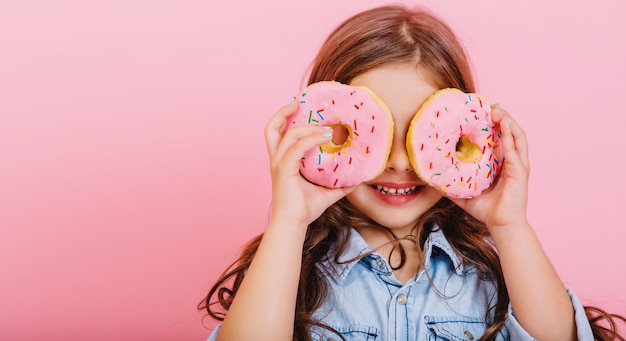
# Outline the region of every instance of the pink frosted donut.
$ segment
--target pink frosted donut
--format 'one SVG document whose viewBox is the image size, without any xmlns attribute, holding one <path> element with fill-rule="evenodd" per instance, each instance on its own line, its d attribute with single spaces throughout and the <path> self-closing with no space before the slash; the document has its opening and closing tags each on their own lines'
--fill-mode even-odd
<svg viewBox="0 0 626 341">
<path fill-rule="evenodd" d="M 309 125 L 330 126 L 333 130 L 332 141 L 306 152 L 300 163 L 300 172 L 310 182 L 330 188 L 354 186 L 374 178 L 384 170 L 390 151 L 393 134 L 393 121 L 388 108 L 372 91 L 364 87 L 351 86 L 331 81 L 325 81 L 309 85 L 295 100 L 299 101 L 299 110 L 287 120 L 287 127 Z"/>
<path fill-rule="evenodd" d="M 407 149 L 412 166 L 421 179 L 444 192 L 448 196 L 454 198 L 468 198 L 475 197 L 492 185 L 503 163 L 503 156 L 500 144 L 501 137 L 499 127 L 494 124 L 491 118 L 491 105 L 482 95 L 465 93 L 457 89 L 442 89 L 433 94 L 423 105 L 412 120 L 407 135 Z"/>
</svg>

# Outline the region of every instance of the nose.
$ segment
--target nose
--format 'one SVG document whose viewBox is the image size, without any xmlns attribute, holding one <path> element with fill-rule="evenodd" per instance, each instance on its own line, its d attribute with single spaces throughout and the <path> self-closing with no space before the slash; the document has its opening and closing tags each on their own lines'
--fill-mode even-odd
<svg viewBox="0 0 626 341">
<path fill-rule="evenodd" d="M 401 136 L 394 136 L 389 156 L 387 163 L 386 170 L 397 172 L 407 172 L 412 171 L 412 166 L 411 166 L 406 147 L 406 137 L 403 133 Z"/>
</svg>

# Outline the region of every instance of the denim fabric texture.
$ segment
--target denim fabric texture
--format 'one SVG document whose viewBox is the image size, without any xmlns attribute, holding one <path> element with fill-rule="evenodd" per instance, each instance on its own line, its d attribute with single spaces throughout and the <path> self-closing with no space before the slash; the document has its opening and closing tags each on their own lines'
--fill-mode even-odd
<svg viewBox="0 0 626 341">
<path fill-rule="evenodd" d="M 330 260 L 319 265 L 328 280 L 330 292 L 326 303 L 314 314 L 314 318 L 335 329 L 348 341 L 375 340 L 411 340 L 422 341 L 445 340 L 464 341 L 478 340 L 486 331 L 485 314 L 495 303 L 495 285 L 472 265 L 460 262 L 460 257 L 452 249 L 441 231 L 433 231 L 425 245 L 425 269 L 421 269 L 414 278 L 403 284 L 395 278 L 386 257 L 376 252 L 364 257 L 360 256 L 371 251 L 370 247 L 356 231 L 352 230 L 348 246 L 337 263 Z M 504 327 L 500 331 L 497 340 L 535 340 L 521 327 L 509 305 L 509 313 Z M 590 326 L 581 303 L 572 291 L 568 291 L 575 310 L 579 341 L 593 340 Z M 313 340 L 338 341 L 341 337 L 324 329 L 314 327 L 311 332 Z M 219 326 L 207 340 L 213 341 L 219 331 Z"/>
</svg>

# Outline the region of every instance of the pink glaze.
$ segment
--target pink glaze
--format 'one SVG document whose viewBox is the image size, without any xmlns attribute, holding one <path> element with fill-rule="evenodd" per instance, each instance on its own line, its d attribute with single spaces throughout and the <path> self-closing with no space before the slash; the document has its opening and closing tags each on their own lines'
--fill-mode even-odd
<svg viewBox="0 0 626 341">
<path fill-rule="evenodd" d="M 320 146 L 306 152 L 301 162 L 300 167 L 301 174 L 312 183 L 327 187 L 337 187 L 354 186 L 374 178 L 384 170 L 390 150 L 393 133 L 393 123 L 392 118 L 385 104 L 368 88 L 351 86 L 335 82 L 328 81 L 315 83 L 308 86 L 296 99 L 299 103 L 299 110 L 288 119 L 287 127 L 306 125 L 330 126 L 339 125 L 345 126 L 349 132 L 349 136 L 343 148 L 337 147 L 338 150 L 331 152 L 326 151 Z"/>
<path fill-rule="evenodd" d="M 411 122 L 407 136 L 407 148 L 412 166 L 422 180 L 444 192 L 447 196 L 455 198 L 468 198 L 475 197 L 492 185 L 503 163 L 503 156 L 500 144 L 500 130 L 491 119 L 491 104 L 479 94 L 467 94 L 457 89 L 443 89 L 432 95 L 423 105 Z M 463 134 L 480 149 L 476 161 L 460 161 L 457 152 L 457 144 Z"/>
</svg>

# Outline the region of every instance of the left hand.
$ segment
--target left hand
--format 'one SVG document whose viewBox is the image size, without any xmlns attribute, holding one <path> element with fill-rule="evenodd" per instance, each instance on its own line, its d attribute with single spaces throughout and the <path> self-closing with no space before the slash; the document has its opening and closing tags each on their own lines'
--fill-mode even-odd
<svg viewBox="0 0 626 341">
<path fill-rule="evenodd" d="M 505 160 L 503 166 L 492 187 L 476 197 L 469 199 L 452 199 L 455 203 L 477 219 L 484 223 L 492 233 L 497 229 L 516 226 L 528 223 L 526 214 L 528 195 L 528 181 L 530 169 L 528 154 L 528 146 L 525 132 L 500 105 L 496 103 L 493 107 L 491 112 L 493 121 L 500 126 L 502 148 Z"/>
</svg>

